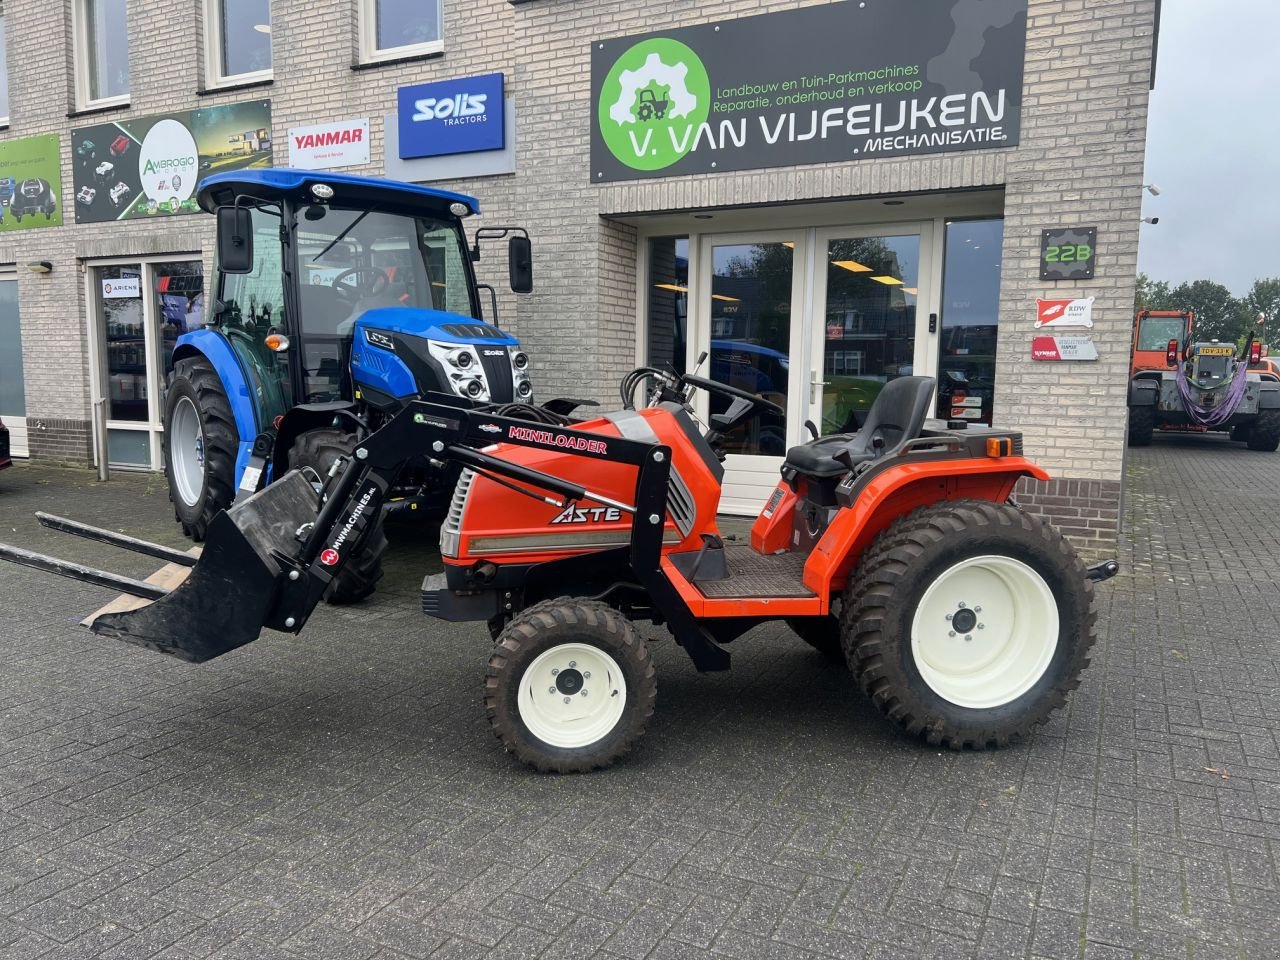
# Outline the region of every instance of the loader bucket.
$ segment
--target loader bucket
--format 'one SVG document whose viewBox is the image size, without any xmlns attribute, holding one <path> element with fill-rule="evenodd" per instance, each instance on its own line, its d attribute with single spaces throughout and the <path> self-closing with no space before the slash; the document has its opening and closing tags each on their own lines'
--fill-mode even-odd
<svg viewBox="0 0 1280 960">
<path fill-rule="evenodd" d="M 213 518 L 201 556 L 186 580 L 168 594 L 137 610 L 100 614 L 89 626 L 94 633 L 124 640 L 194 663 L 204 662 L 257 639 L 276 598 L 281 571 L 272 551 L 291 557 L 300 547 L 295 535 L 300 527 L 315 520 L 320 505 L 314 489 L 301 473 L 293 472 Z"/>
</svg>

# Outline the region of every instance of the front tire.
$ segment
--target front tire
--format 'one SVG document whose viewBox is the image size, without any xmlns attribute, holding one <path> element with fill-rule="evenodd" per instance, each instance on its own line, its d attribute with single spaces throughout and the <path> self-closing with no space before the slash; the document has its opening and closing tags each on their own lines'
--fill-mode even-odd
<svg viewBox="0 0 1280 960">
<path fill-rule="evenodd" d="M 1268 452 L 1273 452 L 1280 448 L 1280 411 L 1270 410 L 1261 412 L 1249 431 L 1246 441 L 1249 450 Z"/>
<path fill-rule="evenodd" d="M 383 575 L 382 559 L 388 544 L 380 517 L 358 549 L 347 561 L 325 592 L 324 598 L 329 604 L 342 605 L 359 602 L 375 592 L 377 583 Z M 351 434 L 337 429 L 313 429 L 298 436 L 289 452 L 289 468 L 309 468 L 324 482 L 333 463 L 338 457 L 351 457 L 355 444 Z"/>
<path fill-rule="evenodd" d="M 196 542 L 204 541 L 209 524 L 217 513 L 230 508 L 235 495 L 234 473 L 239 437 L 225 389 L 212 365 L 201 355 L 180 360 L 176 363 L 166 396 L 163 440 L 164 460 L 171 501 L 184 535 Z"/>
<path fill-rule="evenodd" d="M 1024 736 L 1065 702 L 1067 694 L 1077 687 L 1095 637 L 1092 589 L 1084 566 L 1067 540 L 1048 524 L 1010 505 L 983 501 L 955 501 L 922 508 L 892 524 L 873 544 L 847 587 L 843 621 L 845 652 L 858 683 L 884 715 L 910 734 L 952 749 L 999 747 Z"/>
<path fill-rule="evenodd" d="M 609 766 L 625 755 L 642 735 L 656 700 L 656 674 L 646 645 L 629 620 L 601 602 L 562 597 L 537 603 L 518 614 L 500 634 L 485 675 L 484 708 L 497 738 L 522 762 L 542 772 L 585 772 Z"/>
<path fill-rule="evenodd" d="M 1141 447 L 1150 445 L 1152 441 L 1156 423 L 1155 408 L 1151 406 L 1135 406 L 1129 408 L 1128 439 L 1128 447 Z"/>
</svg>

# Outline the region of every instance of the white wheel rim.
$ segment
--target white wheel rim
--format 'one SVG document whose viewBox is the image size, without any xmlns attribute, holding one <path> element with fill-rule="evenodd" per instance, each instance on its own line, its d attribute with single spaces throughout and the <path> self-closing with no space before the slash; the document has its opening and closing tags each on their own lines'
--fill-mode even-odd
<svg viewBox="0 0 1280 960">
<path fill-rule="evenodd" d="M 171 423 L 167 424 L 171 477 L 174 489 L 185 505 L 192 508 L 198 501 L 203 489 L 205 477 L 205 440 L 198 412 L 190 398 L 182 396 L 175 405 Z"/>
<path fill-rule="evenodd" d="M 1044 675 L 1057 649 L 1059 630 L 1058 606 L 1045 580 L 1031 567 L 1009 556 L 978 556 L 953 565 L 936 578 L 923 595 L 912 622 L 911 647 L 915 664 L 926 684 L 941 697 L 958 706 L 986 710 L 1012 702 L 1032 688 Z"/>
<path fill-rule="evenodd" d="M 550 746 L 569 749 L 586 747 L 606 737 L 617 725 L 625 710 L 627 695 L 626 683 L 618 663 L 597 646 L 579 643 L 566 643 L 550 648 L 535 659 L 522 676 L 517 701 L 520 718 L 531 734 Z"/>
</svg>

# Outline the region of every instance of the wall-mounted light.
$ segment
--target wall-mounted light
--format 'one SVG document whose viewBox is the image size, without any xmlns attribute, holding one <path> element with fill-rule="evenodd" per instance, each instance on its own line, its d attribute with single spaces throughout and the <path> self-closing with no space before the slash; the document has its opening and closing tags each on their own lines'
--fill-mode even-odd
<svg viewBox="0 0 1280 960">
<path fill-rule="evenodd" d="M 51 272 L 53 268 L 52 262 L 41 260 L 27 263 L 27 268 L 34 273 L 39 274 L 46 274 Z"/>
</svg>

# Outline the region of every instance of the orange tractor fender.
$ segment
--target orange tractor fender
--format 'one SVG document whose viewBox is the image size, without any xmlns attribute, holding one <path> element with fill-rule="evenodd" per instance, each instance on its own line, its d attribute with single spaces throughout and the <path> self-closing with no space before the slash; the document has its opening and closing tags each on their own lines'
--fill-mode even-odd
<svg viewBox="0 0 1280 960">
<path fill-rule="evenodd" d="M 1016 457 L 993 458 L 989 462 L 952 460 L 933 463 L 903 464 L 886 470 L 874 479 L 858 495 L 852 506 L 838 512 L 806 562 L 803 579 L 804 585 L 824 600 L 824 612 L 829 612 L 830 597 L 843 590 L 852 569 L 875 537 L 898 519 L 918 508 L 946 500 L 984 500 L 1006 503 L 1020 477 L 1029 476 L 1042 481 L 1050 479 L 1047 472 L 1024 458 Z"/>
</svg>

